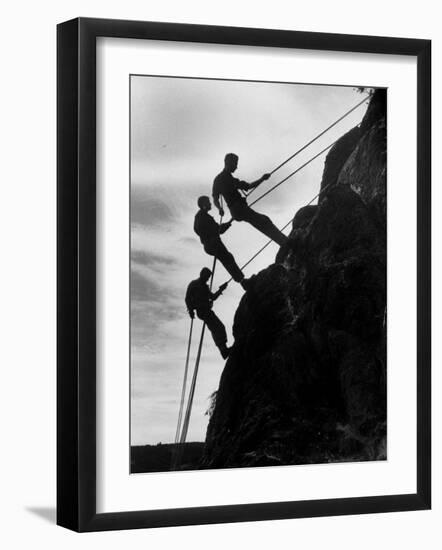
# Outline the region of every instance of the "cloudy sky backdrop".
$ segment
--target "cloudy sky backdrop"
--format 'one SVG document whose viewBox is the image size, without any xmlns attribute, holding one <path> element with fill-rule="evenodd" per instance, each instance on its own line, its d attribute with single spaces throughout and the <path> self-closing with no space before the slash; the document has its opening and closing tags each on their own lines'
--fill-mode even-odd
<svg viewBox="0 0 442 550">
<path fill-rule="evenodd" d="M 240 156 L 236 176 L 250 182 L 272 169 L 363 98 L 351 87 L 133 76 L 131 81 L 131 441 L 133 445 L 174 442 L 189 325 L 184 299 L 187 284 L 197 277 L 201 268 L 212 264 L 212 258 L 205 254 L 197 237 L 193 232 L 193 219 L 197 209 L 196 200 L 202 193 L 210 196 L 213 179 L 222 170 L 224 153 L 235 152 Z M 277 226 L 281 227 L 318 192 L 325 156 L 321 156 L 310 165 L 256 205 L 256 210 L 268 214 Z M 209 332 L 205 340 L 187 441 L 204 441 L 208 419 L 209 397 L 217 388 L 224 364 Z M 254 193 L 256 197 L 361 121 L 367 107 L 363 105 L 266 182 Z M 234 223 L 223 239 L 241 266 L 267 239 L 245 223 Z M 231 329 L 235 311 L 243 292 L 234 282 L 215 304 L 214 309 L 226 326 L 230 344 L 232 340 Z M 246 269 L 247 277 L 273 262 L 278 247 L 273 244 Z M 214 289 L 229 278 L 223 267 L 217 266 Z M 192 357 L 195 358 L 200 326 L 200 320 L 196 324 Z"/>
</svg>

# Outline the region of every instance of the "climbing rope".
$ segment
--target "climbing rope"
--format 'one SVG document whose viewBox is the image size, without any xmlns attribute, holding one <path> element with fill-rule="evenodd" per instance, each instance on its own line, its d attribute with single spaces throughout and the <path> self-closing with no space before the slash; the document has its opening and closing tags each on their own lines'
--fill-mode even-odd
<svg viewBox="0 0 442 550">
<path fill-rule="evenodd" d="M 254 205 L 281 185 L 300 171 L 312 162 L 317 158 L 330 149 L 335 145 L 340 138 L 338 139 L 323 149 L 318 153 L 312 157 L 302 165 L 288 175 L 263 194 L 248 205 L 250 207 Z M 232 217 L 229 221 L 229 223 L 235 221 Z"/>
<path fill-rule="evenodd" d="M 366 97 L 350 109 L 330 125 L 325 129 L 313 138 L 307 143 L 273 169 L 269 174 L 272 175 L 278 170 L 299 154 L 316 141 L 326 133 L 360 106 L 367 100 L 369 96 Z M 247 194 L 249 195 L 253 193 L 256 188 L 254 188 Z"/>
<path fill-rule="evenodd" d="M 330 144 L 298 168 L 268 190 L 262 195 L 253 201 L 249 206 L 251 207 L 273 191 L 274 190 L 285 182 L 299 172 L 305 167 L 315 160 L 317 158 L 327 151 L 336 144 L 338 140 Z"/>
<path fill-rule="evenodd" d="M 180 403 L 179 413 L 176 432 L 175 439 L 175 444 L 178 443 L 180 436 L 182 417 L 183 412 L 187 381 L 188 370 L 190 354 L 192 338 L 193 327 L 194 319 L 191 319 L 190 327 L 185 365 L 182 389 Z"/>
<path fill-rule="evenodd" d="M 203 323 L 195 365 L 191 386 L 189 394 L 188 403 L 183 428 L 179 442 L 181 444 L 185 443 L 187 436 L 190 419 L 191 411 L 192 408 L 196 385 L 196 381 L 198 373 L 201 356 L 206 325 L 207 324 Z"/>
</svg>

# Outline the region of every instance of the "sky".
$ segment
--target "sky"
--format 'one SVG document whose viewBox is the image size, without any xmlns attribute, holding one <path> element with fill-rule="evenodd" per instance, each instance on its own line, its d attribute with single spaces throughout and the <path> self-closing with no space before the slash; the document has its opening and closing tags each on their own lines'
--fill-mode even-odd
<svg viewBox="0 0 442 550">
<path fill-rule="evenodd" d="M 346 87 L 145 76 L 131 76 L 131 267 L 131 445 L 171 443 L 175 437 L 190 321 L 183 301 L 188 283 L 197 277 L 202 267 L 212 265 L 212 257 L 207 256 L 193 230 L 193 220 L 197 210 L 196 200 L 201 195 L 211 195 L 213 178 L 222 170 L 225 153 L 234 152 L 240 157 L 235 177 L 250 182 L 269 172 L 362 99 L 356 88 Z M 318 193 L 325 159 L 322 155 L 256 205 L 255 209 L 268 215 L 278 227 L 284 226 L 300 208 Z M 210 336 L 206 332 L 187 441 L 204 441 L 209 417 L 210 395 L 217 390 L 224 363 Z M 323 137 L 277 172 L 253 194 L 257 197 L 361 121 L 366 109 L 365 103 Z M 268 241 L 266 237 L 245 223 L 236 222 L 222 238 L 240 266 Z M 233 342 L 231 329 L 235 312 L 243 293 L 239 285 L 232 283 L 214 305 L 214 310 L 226 326 L 230 346 Z M 278 247 L 272 243 L 245 271 L 246 278 L 273 263 Z M 192 370 L 196 354 L 201 323 L 196 319 L 191 357 Z M 230 277 L 219 264 L 214 281 L 214 290 Z M 211 212 L 217 219 L 217 210 Z"/>
</svg>

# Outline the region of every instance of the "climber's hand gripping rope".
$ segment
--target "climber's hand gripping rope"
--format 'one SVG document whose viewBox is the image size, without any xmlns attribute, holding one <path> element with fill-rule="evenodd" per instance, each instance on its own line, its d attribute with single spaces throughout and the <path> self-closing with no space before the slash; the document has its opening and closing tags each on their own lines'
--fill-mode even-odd
<svg viewBox="0 0 442 550">
<path fill-rule="evenodd" d="M 227 287 L 228 286 L 228 282 L 226 282 L 221 285 L 220 286 L 218 291 L 220 294 L 224 292 L 224 291 Z"/>
</svg>

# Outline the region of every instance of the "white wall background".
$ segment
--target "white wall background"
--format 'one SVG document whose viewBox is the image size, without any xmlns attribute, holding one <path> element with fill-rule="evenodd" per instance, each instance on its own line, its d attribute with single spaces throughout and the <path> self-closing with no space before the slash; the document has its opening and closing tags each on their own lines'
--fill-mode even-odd
<svg viewBox="0 0 442 550">
<path fill-rule="evenodd" d="M 87 550 L 101 544 L 110 549 L 128 545 L 167 549 L 179 545 L 183 548 L 202 549 L 291 547 L 340 549 L 439 548 L 441 543 L 442 498 L 440 465 L 442 461 L 441 412 L 441 290 L 434 284 L 433 305 L 434 316 L 433 399 L 434 430 L 433 511 L 394 514 L 298 520 L 77 535 L 55 526 L 55 181 L 55 24 L 77 16 L 100 17 L 275 28 L 314 31 L 431 38 L 433 42 L 433 151 L 441 151 L 441 108 L 437 98 L 442 96 L 442 46 L 440 4 L 435 0 L 391 2 L 372 0 L 359 5 L 349 0 L 294 2 L 278 0 L 260 5 L 250 0 L 224 0 L 220 2 L 165 0 L 161 3 L 113 0 L 70 0 L 58 3 L 46 1 L 32 2 L 28 1 L 5 4 L 2 13 L 2 83 L 0 94 L 1 163 L 0 228 L 2 268 L 0 272 L 1 354 L 0 414 L 1 424 L 0 483 L 0 540 L 5 548 L 41 547 L 70 549 L 80 545 Z M 433 248 L 434 282 L 441 279 L 441 223 L 438 217 L 441 205 L 441 159 L 435 154 L 433 176 L 434 243 Z"/>
</svg>

